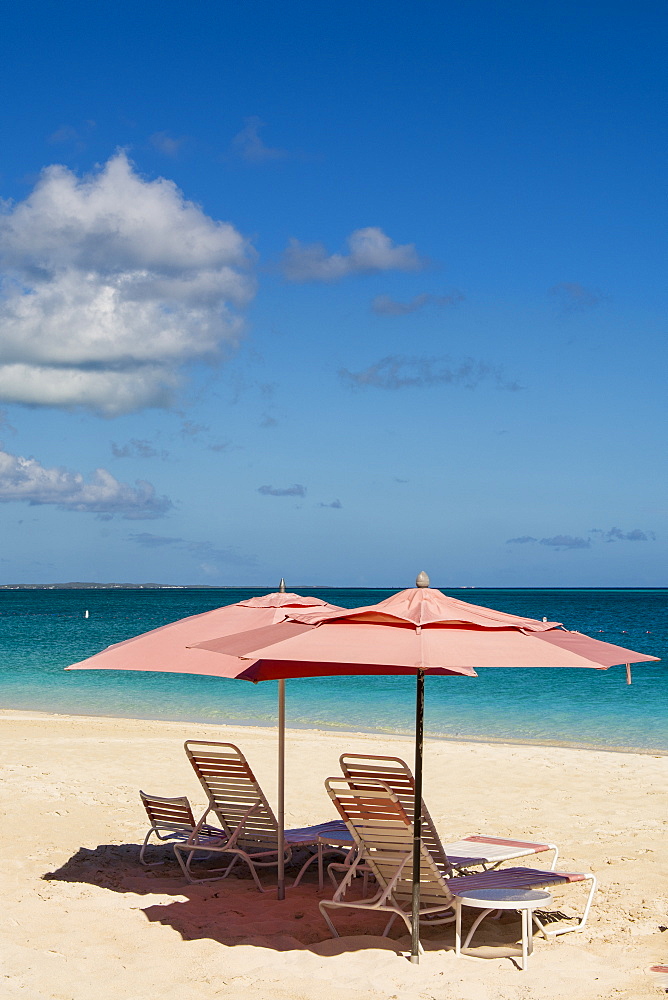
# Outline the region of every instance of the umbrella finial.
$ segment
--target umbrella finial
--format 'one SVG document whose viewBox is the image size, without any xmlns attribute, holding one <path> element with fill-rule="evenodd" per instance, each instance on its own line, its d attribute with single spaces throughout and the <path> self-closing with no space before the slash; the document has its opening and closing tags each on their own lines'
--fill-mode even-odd
<svg viewBox="0 0 668 1000">
<path fill-rule="evenodd" d="M 284 578 L 281 578 L 278 589 L 279 594 L 280 593 L 285 593 L 286 591 L 286 587 Z"/>
<path fill-rule="evenodd" d="M 429 577 L 425 571 L 420 571 L 416 579 L 416 588 L 430 588 L 430 581 Z"/>
</svg>

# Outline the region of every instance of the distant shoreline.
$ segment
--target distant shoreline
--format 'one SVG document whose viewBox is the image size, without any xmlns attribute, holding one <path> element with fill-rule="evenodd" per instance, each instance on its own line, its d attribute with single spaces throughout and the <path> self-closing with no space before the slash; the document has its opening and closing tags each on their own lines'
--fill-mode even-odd
<svg viewBox="0 0 668 1000">
<path fill-rule="evenodd" d="M 11 591 L 36 590 L 203 590 L 255 591 L 274 592 L 274 585 L 229 585 L 130 583 L 69 582 L 63 583 L 19 584 L 0 584 L 0 590 Z M 439 586 L 434 588 L 445 591 L 500 591 L 517 592 L 521 591 L 552 592 L 562 592 L 634 591 L 643 592 L 668 590 L 667 584 L 659 586 L 570 586 L 558 587 L 524 586 L 508 587 L 480 585 L 472 586 Z M 346 590 L 351 591 L 399 591 L 406 588 L 402 586 L 383 585 L 365 586 L 340 586 L 328 584 L 317 584 L 307 585 L 293 584 L 294 591 Z"/>
</svg>

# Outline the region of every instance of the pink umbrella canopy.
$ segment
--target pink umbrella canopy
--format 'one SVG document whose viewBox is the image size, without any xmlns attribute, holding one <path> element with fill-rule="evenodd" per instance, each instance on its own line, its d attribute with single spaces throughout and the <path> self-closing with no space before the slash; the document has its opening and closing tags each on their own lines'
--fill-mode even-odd
<svg viewBox="0 0 668 1000">
<path fill-rule="evenodd" d="M 613 665 L 657 661 L 653 657 L 567 630 L 558 622 L 546 622 L 509 614 L 459 601 L 429 587 L 402 591 L 375 605 L 354 609 L 292 609 L 282 621 L 232 635 L 229 631 L 223 636 L 198 642 L 197 649 L 241 658 L 241 666 L 232 667 L 232 675 L 255 681 L 275 678 L 340 674 L 394 674 L 419 673 L 476 675 L 476 668 L 496 667 L 575 668 L 605 669 Z"/>
<path fill-rule="evenodd" d="M 239 660 L 193 651 L 190 647 L 206 638 L 237 633 L 242 631 L 275 624 L 294 612 L 298 614 L 308 610 L 335 611 L 343 610 L 316 598 L 290 593 L 278 592 L 249 599 L 176 621 L 112 645 L 92 656 L 68 666 L 66 670 L 87 669 L 131 670 L 185 673 L 230 677 L 240 670 Z"/>
</svg>

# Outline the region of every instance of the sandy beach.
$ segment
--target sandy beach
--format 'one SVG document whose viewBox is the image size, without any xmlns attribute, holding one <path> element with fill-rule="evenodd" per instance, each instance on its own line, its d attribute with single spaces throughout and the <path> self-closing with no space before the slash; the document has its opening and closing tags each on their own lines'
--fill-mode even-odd
<svg viewBox="0 0 668 1000">
<path fill-rule="evenodd" d="M 259 894 L 245 874 L 207 885 L 188 886 L 166 850 L 166 864 L 146 870 L 137 859 L 147 825 L 137 789 L 165 795 L 187 794 L 198 811 L 204 806 L 203 794 L 181 748 L 184 738 L 227 740 L 240 744 L 272 802 L 276 802 L 276 733 L 271 729 L 51 715 L 29 712 L 0 712 L 2 741 L 3 887 L 2 997 L 38 1000 L 187 1000 L 209 996 L 255 1000 L 429 1000 L 482 1000 L 636 998 L 662 995 L 646 968 L 668 959 L 667 756 L 517 745 L 427 741 L 425 764 L 425 799 L 445 841 L 478 832 L 553 841 L 561 847 L 560 869 L 596 873 L 599 889 L 587 929 L 548 943 L 538 936 L 526 974 L 508 956 L 518 953 L 519 921 L 510 915 L 482 925 L 468 954 L 455 958 L 452 928 L 430 929 L 425 939 L 426 954 L 417 968 L 400 955 L 409 942 L 397 926 L 390 940 L 380 938 L 380 925 L 363 913 L 338 918 L 345 936 L 333 941 L 318 912 L 319 895 L 314 877 L 279 903 L 273 893 Z M 298 730 L 287 733 L 287 826 L 299 826 L 335 818 L 322 784 L 326 776 L 338 773 L 338 755 L 344 751 L 387 753 L 412 758 L 411 740 L 403 738 Z M 555 903 L 567 914 L 583 902 L 578 887 L 554 891 Z"/>
</svg>

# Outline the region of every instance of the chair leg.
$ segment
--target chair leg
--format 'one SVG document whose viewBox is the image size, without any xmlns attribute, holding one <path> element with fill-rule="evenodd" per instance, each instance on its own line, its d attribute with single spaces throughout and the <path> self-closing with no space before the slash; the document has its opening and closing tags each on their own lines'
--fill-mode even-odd
<svg viewBox="0 0 668 1000">
<path fill-rule="evenodd" d="M 320 901 L 319 906 L 319 910 L 332 934 L 336 938 L 340 937 L 340 936 L 329 915 L 327 912 L 327 905 L 328 901 Z"/>
<path fill-rule="evenodd" d="M 152 866 L 156 864 L 145 861 L 145 853 L 148 842 L 151 835 L 154 831 L 154 829 L 152 826 L 147 833 L 140 850 L 139 859 L 141 864 L 148 866 Z M 157 864 L 161 864 L 161 862 L 157 862 Z"/>
<path fill-rule="evenodd" d="M 549 930 L 545 927 L 538 917 L 534 913 L 534 920 L 546 939 L 553 938 L 566 933 L 582 931 L 586 925 L 597 886 L 597 882 L 596 877 L 592 875 L 587 879 L 591 881 L 591 887 L 583 912 L 576 925 Z"/>
</svg>

